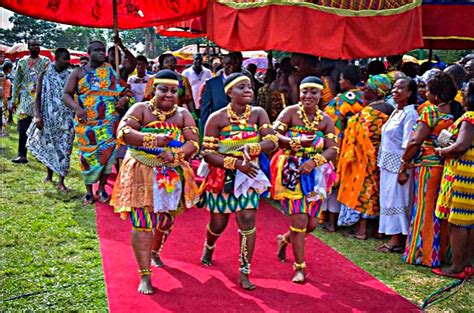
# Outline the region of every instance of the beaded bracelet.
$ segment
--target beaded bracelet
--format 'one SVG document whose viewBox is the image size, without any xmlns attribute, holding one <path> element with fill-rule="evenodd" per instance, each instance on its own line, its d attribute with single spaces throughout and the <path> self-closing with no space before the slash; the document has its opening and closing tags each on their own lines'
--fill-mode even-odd
<svg viewBox="0 0 474 313">
<path fill-rule="evenodd" d="M 153 133 L 149 133 L 145 135 L 144 134 L 143 140 L 143 144 L 142 144 L 144 148 L 148 148 L 151 149 L 156 147 L 156 141 L 157 135 Z"/>
<path fill-rule="evenodd" d="M 193 154 L 193 155 L 197 153 L 198 152 L 200 148 L 198 142 L 194 140 L 189 140 L 186 142 L 192 143 L 195 149 L 195 150 Z"/>
<path fill-rule="evenodd" d="M 224 157 L 223 164 L 223 166 L 225 169 L 229 169 L 234 170 L 236 167 L 237 158 L 226 156 L 228 157 Z"/>
<path fill-rule="evenodd" d="M 310 159 L 315 163 L 315 167 L 318 167 L 326 163 L 327 163 L 327 159 L 322 155 L 321 154 L 317 154 Z"/>
<path fill-rule="evenodd" d="M 272 128 L 272 125 L 267 123 L 263 124 L 262 126 L 260 126 L 258 130 L 260 131 L 264 129 L 268 129 Z"/>
<path fill-rule="evenodd" d="M 284 132 L 288 129 L 288 125 L 287 124 L 280 121 L 275 121 L 273 125 L 273 128 L 276 130 Z"/>
<path fill-rule="evenodd" d="M 301 139 L 299 138 L 292 138 L 289 143 L 291 148 L 293 151 L 297 151 L 301 149 L 302 148 L 301 143 Z"/>
<path fill-rule="evenodd" d="M 329 133 L 325 135 L 325 137 L 332 140 L 337 139 L 337 135 L 333 133 Z"/>
<path fill-rule="evenodd" d="M 195 126 L 187 126 L 183 128 L 183 132 L 187 130 L 190 130 L 192 133 L 197 134 L 198 134 L 198 128 Z"/>
<path fill-rule="evenodd" d="M 185 156 L 184 152 L 182 148 L 171 148 L 171 151 L 173 155 L 173 160 L 172 164 L 176 166 L 180 165 L 184 160 L 184 156 Z"/>
<path fill-rule="evenodd" d="M 251 144 L 247 144 L 247 146 L 249 150 L 249 154 L 252 156 L 258 156 L 261 152 L 262 148 L 260 144 L 258 143 L 249 143 Z"/>
<path fill-rule="evenodd" d="M 272 141 L 272 142 L 274 145 L 274 147 L 272 151 L 276 150 L 279 146 L 279 140 L 277 135 L 273 134 L 268 134 L 262 138 L 263 141 L 268 140 Z"/>
</svg>

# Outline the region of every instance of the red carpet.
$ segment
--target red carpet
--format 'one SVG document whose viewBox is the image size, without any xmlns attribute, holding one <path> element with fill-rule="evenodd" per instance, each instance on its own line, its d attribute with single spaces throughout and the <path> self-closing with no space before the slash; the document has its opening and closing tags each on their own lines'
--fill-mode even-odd
<svg viewBox="0 0 474 313">
<path fill-rule="evenodd" d="M 110 312 L 286 312 L 378 312 L 413 312 L 418 311 L 415 306 L 347 259 L 311 235 L 307 240 L 306 253 L 306 261 L 308 265 L 308 282 L 304 285 L 298 285 L 290 282 L 293 273 L 291 266 L 293 261 L 290 248 L 288 251 L 289 260 L 285 263 L 278 262 L 275 255 L 276 249 L 276 235 L 288 229 L 287 219 L 278 211 L 263 201 L 257 216 L 257 244 L 252 267 L 252 280 L 258 287 L 253 291 L 242 291 L 237 284 L 238 274 L 238 235 L 235 220 L 230 221 L 228 228 L 218 241 L 214 255 L 214 266 L 208 268 L 201 265 L 200 261 L 208 215 L 204 209 L 192 209 L 177 218 L 175 227 L 162 253 L 162 259 L 167 265 L 162 269 L 153 268 L 152 281 L 158 292 L 151 296 L 139 295 L 136 290 L 139 280 L 138 271 L 130 242 L 130 221 L 122 221 L 109 205 L 97 204 L 97 224 Z"/>
</svg>

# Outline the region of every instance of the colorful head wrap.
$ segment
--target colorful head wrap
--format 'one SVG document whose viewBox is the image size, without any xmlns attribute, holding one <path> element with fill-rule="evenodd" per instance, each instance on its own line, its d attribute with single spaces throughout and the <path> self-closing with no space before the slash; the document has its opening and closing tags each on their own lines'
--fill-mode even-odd
<svg viewBox="0 0 474 313">
<path fill-rule="evenodd" d="M 225 81 L 224 86 L 224 90 L 226 94 L 232 87 L 243 81 L 246 81 L 250 82 L 250 78 L 245 75 L 241 73 L 234 73 L 230 75 L 229 75 Z"/>
<path fill-rule="evenodd" d="M 392 84 L 389 78 L 386 74 L 380 74 L 378 75 L 371 75 L 367 81 L 366 86 L 373 90 L 374 92 L 380 96 L 385 97 L 390 91 L 392 87 Z"/>
<path fill-rule="evenodd" d="M 322 90 L 324 89 L 324 85 L 323 81 L 319 78 L 314 76 L 308 76 L 302 80 L 299 86 L 299 88 L 300 90 L 304 88 L 316 88 L 320 90 Z"/>
<path fill-rule="evenodd" d="M 166 69 L 164 70 L 160 70 L 154 77 L 153 85 L 162 84 L 170 84 L 178 86 L 179 84 L 179 78 L 177 74 L 173 71 Z"/>
<path fill-rule="evenodd" d="M 406 77 L 406 76 L 403 72 L 399 71 L 392 71 L 388 73 L 387 74 L 392 84 L 394 84 L 398 79 Z"/>
</svg>

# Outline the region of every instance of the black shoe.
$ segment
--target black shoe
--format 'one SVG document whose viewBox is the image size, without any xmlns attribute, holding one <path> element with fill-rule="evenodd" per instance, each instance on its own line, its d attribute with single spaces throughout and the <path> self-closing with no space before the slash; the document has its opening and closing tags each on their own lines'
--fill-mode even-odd
<svg viewBox="0 0 474 313">
<path fill-rule="evenodd" d="M 26 157 L 22 157 L 20 156 L 12 160 L 11 161 L 16 164 L 27 164 L 28 162 L 27 158 Z"/>
</svg>

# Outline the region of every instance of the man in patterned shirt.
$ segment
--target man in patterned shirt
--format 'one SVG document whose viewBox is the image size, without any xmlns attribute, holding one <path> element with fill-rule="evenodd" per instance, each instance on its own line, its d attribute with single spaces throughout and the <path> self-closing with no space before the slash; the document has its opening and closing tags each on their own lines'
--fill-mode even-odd
<svg viewBox="0 0 474 313">
<path fill-rule="evenodd" d="M 27 131 L 33 119 L 34 104 L 38 79 L 39 75 L 47 68 L 51 61 L 46 57 L 40 56 L 40 45 L 38 41 L 34 39 L 30 39 L 28 42 L 28 48 L 31 54 L 22 58 L 18 62 L 13 81 L 13 89 L 11 102 L 12 106 L 17 107 L 18 117 L 18 130 L 19 134 L 18 153 L 18 157 L 12 160 L 13 163 L 22 164 L 28 163 L 27 156 L 26 141 L 27 143 Z"/>
</svg>

